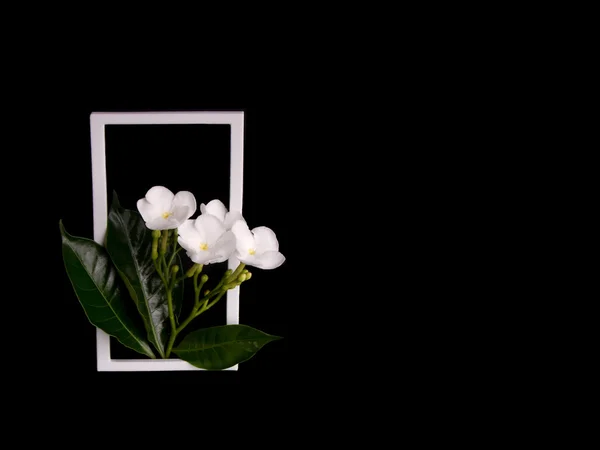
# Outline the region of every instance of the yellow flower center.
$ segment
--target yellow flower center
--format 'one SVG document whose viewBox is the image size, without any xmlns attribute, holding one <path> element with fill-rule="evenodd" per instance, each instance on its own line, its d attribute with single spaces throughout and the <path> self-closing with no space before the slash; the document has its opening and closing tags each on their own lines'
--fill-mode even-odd
<svg viewBox="0 0 600 450">
<path fill-rule="evenodd" d="M 204 251 L 205 251 L 209 248 L 208 247 L 207 243 L 204 243 L 200 244 L 200 249 Z"/>
<path fill-rule="evenodd" d="M 163 218 L 166 219 L 172 215 L 174 214 L 171 212 L 164 212 L 162 215 Z"/>
<path fill-rule="evenodd" d="M 252 248 L 251 247 L 248 251 L 248 252 L 250 255 L 254 255 L 256 252 L 256 250 Z"/>
</svg>

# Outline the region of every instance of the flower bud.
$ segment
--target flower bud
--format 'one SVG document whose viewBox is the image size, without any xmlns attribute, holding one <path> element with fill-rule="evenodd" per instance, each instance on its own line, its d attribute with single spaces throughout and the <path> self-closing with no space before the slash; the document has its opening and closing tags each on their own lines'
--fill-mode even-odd
<svg viewBox="0 0 600 450">
<path fill-rule="evenodd" d="M 169 234 L 169 230 L 163 230 L 162 239 L 161 241 L 160 252 L 161 255 L 165 255 L 167 250 L 168 238 Z"/>
<path fill-rule="evenodd" d="M 153 229 L 152 234 L 153 239 L 158 239 L 161 235 L 161 234 L 160 230 L 154 230 Z"/>
<path fill-rule="evenodd" d="M 179 266 L 177 265 L 175 265 L 171 267 L 171 271 L 174 275 L 175 274 L 179 271 Z"/>
<path fill-rule="evenodd" d="M 203 274 L 200 279 L 201 279 L 201 282 L 204 283 L 208 280 L 208 276 L 207 274 Z"/>
<path fill-rule="evenodd" d="M 204 295 L 208 295 L 210 293 L 210 289 L 209 291 L 208 289 L 204 291 Z"/>
<path fill-rule="evenodd" d="M 197 264 L 196 267 L 196 273 L 199 274 L 203 269 L 203 264 Z"/>
<path fill-rule="evenodd" d="M 191 277 L 194 275 L 197 268 L 197 266 L 195 263 L 186 273 L 186 277 L 190 278 Z"/>
<path fill-rule="evenodd" d="M 246 281 L 250 279 L 252 275 L 252 273 L 248 271 L 246 275 Z"/>
<path fill-rule="evenodd" d="M 245 273 L 244 275 L 243 273 L 238 276 L 237 281 L 241 283 L 241 282 L 245 281 L 247 277 Z"/>
</svg>

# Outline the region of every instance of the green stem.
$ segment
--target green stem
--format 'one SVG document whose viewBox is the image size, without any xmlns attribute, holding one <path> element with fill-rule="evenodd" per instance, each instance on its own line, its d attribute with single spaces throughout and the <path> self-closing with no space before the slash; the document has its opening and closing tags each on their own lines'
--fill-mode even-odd
<svg viewBox="0 0 600 450">
<path fill-rule="evenodd" d="M 173 251 L 172 259 L 174 255 L 175 255 L 178 242 L 178 230 L 176 227 L 173 231 L 173 246 L 172 253 Z"/>
<path fill-rule="evenodd" d="M 177 326 L 175 321 L 173 303 L 172 292 L 176 282 L 176 274 L 171 272 L 170 268 L 175 255 L 175 251 L 167 264 L 166 255 L 168 246 L 169 234 L 169 230 L 163 230 L 161 236 L 158 261 L 155 261 L 155 265 L 165 287 L 167 298 L 169 318 L 171 328 L 171 332 L 165 354 L 165 358 L 169 358 L 175 340 L 177 335 Z M 173 235 L 176 236 L 176 229 Z"/>
<path fill-rule="evenodd" d="M 187 318 L 180 324 L 176 331 L 177 334 L 181 332 L 196 316 L 196 313 L 200 305 L 199 297 L 203 283 L 202 281 L 200 285 L 197 284 L 197 279 L 201 271 L 197 270 L 193 277 L 193 284 L 195 293 L 194 297 L 195 303 L 193 308 L 191 312 Z"/>
<path fill-rule="evenodd" d="M 175 322 L 173 307 L 172 302 L 172 293 L 171 289 L 167 288 L 167 297 L 169 316 L 172 331 L 168 343 L 165 355 L 165 358 L 169 358 L 175 339 L 177 335 L 177 328 Z"/>
<path fill-rule="evenodd" d="M 178 335 L 196 316 L 197 309 L 196 306 L 195 306 L 190 314 L 180 325 L 177 329 L 176 332 Z"/>
<path fill-rule="evenodd" d="M 219 301 L 226 292 L 226 289 L 225 291 L 221 291 L 215 299 L 209 304 L 207 304 L 207 299 L 203 304 L 201 309 L 196 313 L 195 317 L 199 316 L 201 314 L 209 309 L 215 304 Z"/>
<path fill-rule="evenodd" d="M 172 264 L 173 260 L 178 253 L 184 248 L 180 247 L 176 250 L 174 245 L 174 250 L 170 258 L 169 265 L 170 266 Z"/>
<path fill-rule="evenodd" d="M 206 306 L 209 299 L 214 296 L 220 294 L 219 299 L 227 291 L 221 291 L 222 286 L 229 277 L 224 274 L 221 280 L 210 293 L 200 299 L 202 288 L 205 282 L 201 281 L 199 285 L 197 280 L 202 270 L 197 270 L 193 277 L 193 282 L 195 293 L 194 299 L 196 300 L 193 308 L 189 315 L 180 325 L 176 330 L 176 334 L 180 333 L 193 319 L 199 315 L 198 311 L 202 308 L 206 308 L 203 311 L 207 310 Z M 243 270 L 243 266 L 239 271 Z M 217 301 L 213 301 L 212 305 Z"/>
<path fill-rule="evenodd" d="M 189 278 L 185 276 L 185 273 L 183 276 L 176 279 L 175 279 L 174 283 L 176 284 L 181 282 L 185 280 L 187 278 Z"/>
<path fill-rule="evenodd" d="M 198 302 L 198 298 L 206 281 L 205 281 L 201 279 L 200 284 L 198 286 L 197 290 L 197 294 L 198 294 L 196 298 L 195 299 L 197 304 Z"/>
<path fill-rule="evenodd" d="M 160 267 L 160 260 L 158 259 L 157 258 L 154 262 L 155 268 L 165 287 L 168 286 L 168 282 L 167 281 L 163 275 L 162 271 Z"/>
<path fill-rule="evenodd" d="M 237 278 L 241 273 L 245 267 L 246 264 L 244 263 L 240 263 L 236 269 L 229 278 L 228 277 L 227 283 L 229 283 Z"/>
<path fill-rule="evenodd" d="M 170 275 L 171 275 L 170 272 L 169 267 L 166 262 L 165 256 L 161 254 L 160 258 L 163 268 L 164 277 L 166 281 L 165 282 L 165 287 L 167 287 L 169 283 Z"/>
<path fill-rule="evenodd" d="M 197 301 L 197 304 L 200 305 L 203 303 L 205 303 L 212 297 L 219 294 L 220 293 L 223 286 L 220 284 L 203 297 Z"/>
<path fill-rule="evenodd" d="M 168 282 L 170 275 L 170 270 L 169 272 L 170 265 L 166 261 L 166 255 L 168 244 L 169 230 L 163 230 L 162 232 L 160 245 L 159 250 L 159 257 L 162 263 L 165 278 Z"/>
<path fill-rule="evenodd" d="M 206 295 L 202 299 L 195 301 L 200 304 L 205 303 L 212 297 L 218 294 L 223 286 L 228 284 L 235 280 L 243 270 L 245 266 L 245 263 L 240 263 L 234 272 L 228 276 L 225 273 L 217 285 Z"/>
<path fill-rule="evenodd" d="M 197 269 L 193 276 L 193 284 L 195 292 L 195 302 L 199 301 L 198 300 L 200 290 L 198 289 L 197 280 L 198 277 L 200 273 Z"/>
</svg>

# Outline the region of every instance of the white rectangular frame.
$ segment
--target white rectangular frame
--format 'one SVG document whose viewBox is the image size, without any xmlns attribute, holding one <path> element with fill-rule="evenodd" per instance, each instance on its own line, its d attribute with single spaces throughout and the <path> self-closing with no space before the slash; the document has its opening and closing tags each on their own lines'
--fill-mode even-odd
<svg viewBox="0 0 600 450">
<path fill-rule="evenodd" d="M 108 215 L 106 167 L 105 126 L 120 124 L 140 125 L 193 124 L 227 124 L 231 126 L 230 187 L 229 209 L 242 212 L 243 174 L 244 112 L 93 112 L 90 116 L 90 127 L 92 170 L 93 218 L 94 241 L 104 246 Z M 109 335 L 97 328 L 96 340 L 97 344 L 97 371 L 167 371 L 202 370 L 180 359 L 135 359 L 121 360 L 111 359 Z M 226 324 L 239 324 L 239 286 L 226 294 Z M 236 258 L 229 258 L 228 268 L 234 270 L 239 262 Z M 225 370 L 238 370 L 238 364 Z"/>
</svg>

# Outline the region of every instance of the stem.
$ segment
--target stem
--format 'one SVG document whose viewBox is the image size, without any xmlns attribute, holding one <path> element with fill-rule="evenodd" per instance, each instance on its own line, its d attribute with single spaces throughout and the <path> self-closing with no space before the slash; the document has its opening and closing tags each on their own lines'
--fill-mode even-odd
<svg viewBox="0 0 600 450">
<path fill-rule="evenodd" d="M 165 287 L 167 287 L 169 283 L 170 275 L 171 275 L 170 272 L 169 267 L 166 262 L 165 257 L 164 255 L 161 255 L 160 258 L 161 261 L 163 266 L 165 282 Z"/>
<path fill-rule="evenodd" d="M 197 284 L 197 279 L 200 273 L 197 269 L 193 277 L 193 284 L 195 292 L 195 296 L 194 298 L 197 303 L 200 291 Z"/>
<path fill-rule="evenodd" d="M 166 288 L 168 285 L 167 281 L 163 275 L 162 271 L 160 267 L 160 260 L 158 259 L 156 260 L 154 260 L 154 262 L 155 268 L 161 279 Z"/>
<path fill-rule="evenodd" d="M 245 267 L 246 264 L 244 263 L 240 263 L 236 269 L 229 278 L 228 281 L 229 282 L 230 282 L 236 279 L 241 273 Z"/>
<path fill-rule="evenodd" d="M 197 279 L 201 272 L 201 270 L 195 273 L 193 277 L 193 282 L 195 293 L 195 304 L 190 314 L 180 325 L 176 330 L 176 334 L 180 333 L 191 321 L 201 313 L 197 312 L 201 309 L 204 312 L 218 301 L 226 291 L 221 291 L 222 285 L 230 278 L 224 275 L 221 280 L 209 294 L 200 299 L 200 295 L 204 282 L 201 281 L 199 285 Z M 218 294 L 218 298 L 216 299 L 207 307 L 208 300 Z M 243 266 L 239 271 L 243 270 Z"/>
<path fill-rule="evenodd" d="M 201 270 L 195 273 L 193 277 L 193 284 L 195 292 L 194 298 L 195 302 L 194 306 L 190 314 L 179 326 L 176 331 L 177 334 L 181 332 L 196 316 L 196 313 L 200 305 L 199 297 L 203 283 L 202 280 L 200 285 L 197 284 L 197 279 L 201 271 Z"/>
<path fill-rule="evenodd" d="M 211 303 L 207 305 L 207 299 L 200 310 L 196 313 L 195 317 L 199 316 L 201 314 L 209 309 L 215 304 L 219 301 L 226 292 L 227 291 L 221 291 L 219 294 Z"/>
<path fill-rule="evenodd" d="M 161 271 L 163 272 L 163 282 L 168 290 L 168 283 L 170 276 L 169 268 L 170 264 L 168 266 L 165 259 L 165 255 L 167 247 L 168 240 L 169 230 L 163 230 L 161 236 L 159 249 L 158 253 L 159 257 L 159 262 L 158 260 L 159 269 L 162 265 Z"/>
<path fill-rule="evenodd" d="M 184 248 L 181 247 L 176 250 L 174 245 L 174 251 L 170 257 L 169 266 L 172 264 L 173 260 L 177 254 L 178 253 Z"/>
<path fill-rule="evenodd" d="M 155 266 L 165 287 L 167 298 L 169 318 L 171 328 L 171 332 L 165 354 L 165 358 L 169 358 L 173 345 L 177 335 L 177 326 L 175 321 L 172 294 L 172 291 L 176 283 L 176 275 L 171 273 L 170 268 L 176 253 L 175 250 L 167 265 L 166 255 L 169 237 L 169 230 L 163 230 L 162 232 L 159 252 L 159 259 L 155 261 Z M 174 251 L 176 244 L 176 239 L 177 229 L 174 232 Z M 161 265 L 162 264 L 163 268 L 161 271 Z"/>
<path fill-rule="evenodd" d="M 183 281 L 187 278 L 184 273 L 184 275 L 183 276 L 176 279 L 174 281 L 175 284 L 179 283 Z"/>
<path fill-rule="evenodd" d="M 196 316 L 196 312 L 197 312 L 196 306 L 195 306 L 190 314 L 185 320 L 185 321 L 180 324 L 176 331 L 177 334 L 181 332 Z"/>
<path fill-rule="evenodd" d="M 201 280 L 199 286 L 198 284 L 197 293 L 200 294 L 205 283 L 205 281 Z M 198 303 L 198 300 L 199 294 L 196 298 L 196 303 Z"/>
<path fill-rule="evenodd" d="M 167 297 L 169 316 L 172 331 L 168 343 L 165 355 L 165 359 L 169 357 L 177 334 L 177 328 L 175 322 L 172 301 L 172 292 L 170 288 L 167 288 Z"/>
</svg>

